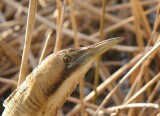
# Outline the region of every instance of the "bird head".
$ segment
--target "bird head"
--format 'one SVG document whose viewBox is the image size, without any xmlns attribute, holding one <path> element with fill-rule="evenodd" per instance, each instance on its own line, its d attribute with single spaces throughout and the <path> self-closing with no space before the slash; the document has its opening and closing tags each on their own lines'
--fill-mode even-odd
<svg viewBox="0 0 160 116">
<path fill-rule="evenodd" d="M 68 49 L 62 50 L 54 54 L 52 54 L 43 61 L 35 71 L 36 73 L 39 72 L 41 77 L 44 77 L 42 82 L 45 86 L 48 96 L 52 95 L 62 86 L 68 88 L 68 90 L 73 90 L 74 88 L 78 83 L 80 78 L 84 77 L 84 76 L 91 66 L 93 62 L 96 58 L 104 53 L 113 46 L 123 40 L 122 36 L 117 38 L 109 39 L 110 40 L 105 40 L 89 46 L 85 47 L 81 47 L 77 49 Z M 40 81 L 40 78 L 38 77 L 35 82 Z M 42 76 L 42 72 L 43 74 L 45 76 Z M 47 85 L 49 86 L 46 87 L 46 84 Z"/>
<path fill-rule="evenodd" d="M 100 42 L 86 47 L 82 47 L 77 49 L 72 49 L 72 48 L 64 50 L 63 50 L 57 53 L 56 55 L 59 59 L 65 68 L 66 70 L 70 70 L 71 71 L 77 68 L 79 68 L 84 65 L 91 61 L 92 61 L 96 58 L 104 53 L 108 50 L 113 46 L 118 43 L 125 38 L 119 37 L 118 38 L 114 38 Z"/>
</svg>

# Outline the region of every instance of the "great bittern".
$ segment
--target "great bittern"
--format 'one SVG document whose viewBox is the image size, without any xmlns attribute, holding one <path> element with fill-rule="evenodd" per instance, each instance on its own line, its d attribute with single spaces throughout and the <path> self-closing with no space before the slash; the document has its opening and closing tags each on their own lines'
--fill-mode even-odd
<svg viewBox="0 0 160 116">
<path fill-rule="evenodd" d="M 57 112 L 57 108 L 58 110 L 63 104 L 79 82 L 81 77 L 82 79 L 91 66 L 95 58 L 105 52 L 113 46 L 122 40 L 124 38 L 114 38 L 112 39 L 103 41 L 90 46 L 84 47 L 77 49 L 71 49 L 63 50 L 55 54 L 52 54 L 49 56 L 43 61 L 34 69 L 32 73 L 27 76 L 25 81 L 6 99 L 4 103 L 5 109 L 2 115 L 5 116 L 55 116 Z"/>
</svg>

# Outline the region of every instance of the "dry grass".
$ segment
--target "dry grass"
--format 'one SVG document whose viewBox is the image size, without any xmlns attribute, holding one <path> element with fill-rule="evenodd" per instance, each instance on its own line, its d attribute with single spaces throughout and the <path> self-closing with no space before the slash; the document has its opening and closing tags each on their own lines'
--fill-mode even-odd
<svg viewBox="0 0 160 116">
<path fill-rule="evenodd" d="M 75 0 L 58 0 L 54 1 L 36 0 L 27 1 L 23 0 L 19 2 L 15 0 L 2 0 L 0 3 L 0 88 L 0 99 L 1 105 L 8 95 L 19 85 L 23 82 L 26 76 L 46 57 L 50 54 L 59 50 L 72 47 L 77 48 L 80 46 L 86 46 L 108 38 L 122 36 L 126 38 L 121 44 L 114 47 L 107 53 L 96 60 L 90 71 L 86 74 L 86 78 L 80 81 L 80 87 L 78 86 L 61 109 L 59 109 L 59 115 L 92 115 L 100 113 L 114 115 L 127 115 L 131 116 L 138 115 L 140 116 L 145 115 L 155 116 L 153 115 L 160 115 L 159 109 L 160 99 L 160 51 L 160 33 L 159 29 L 160 17 L 160 4 L 158 0 L 131 0 L 126 2 L 125 0 L 114 0 L 110 1 L 104 0 L 87 0 L 83 1 Z M 0 107 L 0 112 L 3 112 L 3 107 Z"/>
</svg>

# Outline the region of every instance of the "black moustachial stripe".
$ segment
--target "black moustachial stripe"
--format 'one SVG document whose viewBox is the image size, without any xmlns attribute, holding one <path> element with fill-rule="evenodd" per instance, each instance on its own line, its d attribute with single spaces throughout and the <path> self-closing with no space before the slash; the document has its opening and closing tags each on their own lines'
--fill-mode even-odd
<svg viewBox="0 0 160 116">
<path fill-rule="evenodd" d="M 78 65 L 75 66 L 71 68 L 67 68 L 67 65 L 66 65 L 63 71 L 62 72 L 62 73 L 59 78 L 59 80 L 57 80 L 57 82 L 52 85 L 51 85 L 50 89 L 46 92 L 45 92 L 48 97 L 54 94 L 63 83 L 68 77 L 69 79 L 70 74 L 71 75 L 76 69 L 77 71 Z"/>
</svg>

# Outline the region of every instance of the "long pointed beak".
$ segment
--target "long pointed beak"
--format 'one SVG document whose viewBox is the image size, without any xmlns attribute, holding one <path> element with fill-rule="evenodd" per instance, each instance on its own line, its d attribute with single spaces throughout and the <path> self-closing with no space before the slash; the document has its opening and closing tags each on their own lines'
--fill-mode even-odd
<svg viewBox="0 0 160 116">
<path fill-rule="evenodd" d="M 76 61 L 71 64 L 70 64 L 68 68 L 72 67 L 76 65 L 81 65 L 86 63 L 90 61 L 91 60 L 95 59 L 96 58 L 104 53 L 112 47 L 124 39 L 125 38 L 119 37 L 115 38 L 114 38 L 107 40 L 105 40 L 100 42 L 86 47 L 82 47 L 79 51 L 85 51 L 84 54 L 81 55 Z"/>
</svg>

